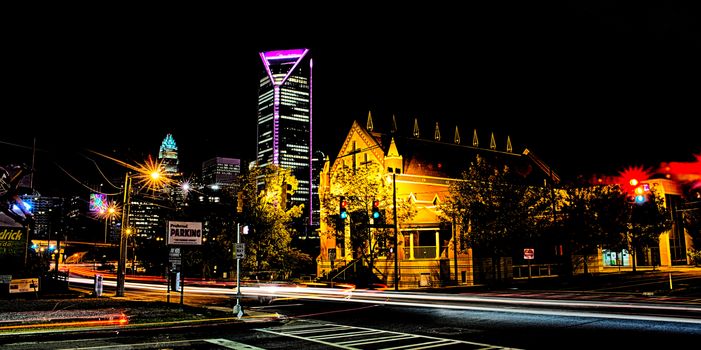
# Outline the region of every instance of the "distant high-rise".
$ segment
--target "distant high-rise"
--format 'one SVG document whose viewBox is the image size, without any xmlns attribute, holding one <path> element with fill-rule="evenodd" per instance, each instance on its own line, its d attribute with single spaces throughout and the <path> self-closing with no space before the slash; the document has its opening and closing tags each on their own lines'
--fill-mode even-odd
<svg viewBox="0 0 701 350">
<path fill-rule="evenodd" d="M 178 148 L 173 138 L 172 134 L 167 134 L 162 143 L 159 150 L 159 161 L 161 161 L 164 167 L 166 175 L 174 175 L 178 174 Z"/>
<path fill-rule="evenodd" d="M 292 171 L 298 182 L 298 189 L 289 199 L 291 205 L 304 204 L 305 223 L 311 225 L 313 221 L 312 199 L 314 195 L 312 187 L 313 174 L 312 165 L 312 59 L 308 49 L 284 50 L 261 52 L 260 56 L 265 69 L 259 81 L 257 132 L 257 161 L 260 166 L 275 165 Z"/>
<path fill-rule="evenodd" d="M 34 195 L 21 195 L 20 197 L 25 204 L 29 207 L 29 211 L 33 213 L 34 221 L 32 234 L 32 238 L 43 239 L 56 238 L 63 228 L 63 220 L 64 216 L 63 209 L 63 199 L 59 197 L 49 197 L 36 194 Z"/>
<path fill-rule="evenodd" d="M 240 159 L 220 157 L 216 157 L 211 159 L 207 160 L 202 163 L 202 176 L 203 184 L 210 186 L 214 185 L 219 186 L 226 186 L 234 184 L 240 173 Z"/>
</svg>

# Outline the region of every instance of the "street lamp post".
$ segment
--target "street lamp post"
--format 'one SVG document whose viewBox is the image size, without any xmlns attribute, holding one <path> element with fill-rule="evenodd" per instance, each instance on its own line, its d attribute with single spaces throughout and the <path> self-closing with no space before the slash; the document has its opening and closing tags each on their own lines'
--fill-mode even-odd
<svg viewBox="0 0 701 350">
<path fill-rule="evenodd" d="M 125 176 L 124 189 L 123 205 L 120 236 L 118 268 L 117 275 L 117 288 L 115 296 L 120 297 L 124 297 L 125 283 L 127 244 L 127 238 L 129 223 L 130 196 L 132 179 L 128 171 Z"/>
</svg>

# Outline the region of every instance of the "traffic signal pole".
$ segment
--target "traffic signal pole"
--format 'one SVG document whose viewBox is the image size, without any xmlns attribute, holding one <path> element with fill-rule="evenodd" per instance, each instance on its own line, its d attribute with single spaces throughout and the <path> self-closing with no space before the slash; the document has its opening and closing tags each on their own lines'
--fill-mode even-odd
<svg viewBox="0 0 701 350">
<path fill-rule="evenodd" d="M 240 258 L 237 257 L 236 262 L 237 289 L 236 298 L 236 304 L 233 310 L 234 314 L 236 314 L 239 319 L 243 316 L 243 309 L 240 303 L 241 294 L 240 287 Z M 240 223 L 236 223 L 237 239 L 237 247 L 240 243 Z"/>
</svg>

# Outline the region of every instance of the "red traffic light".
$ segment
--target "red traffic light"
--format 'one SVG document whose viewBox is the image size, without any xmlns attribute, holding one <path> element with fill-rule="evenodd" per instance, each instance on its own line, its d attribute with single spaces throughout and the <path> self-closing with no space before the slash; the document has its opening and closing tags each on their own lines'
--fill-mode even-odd
<svg viewBox="0 0 701 350">
<path fill-rule="evenodd" d="M 373 219 L 378 219 L 382 216 L 381 215 L 379 208 L 380 201 L 376 199 L 373 202 L 372 215 Z"/>
<path fill-rule="evenodd" d="M 348 203 L 343 196 L 340 198 L 339 207 L 339 217 L 343 220 L 344 220 L 348 217 L 347 208 Z"/>
</svg>

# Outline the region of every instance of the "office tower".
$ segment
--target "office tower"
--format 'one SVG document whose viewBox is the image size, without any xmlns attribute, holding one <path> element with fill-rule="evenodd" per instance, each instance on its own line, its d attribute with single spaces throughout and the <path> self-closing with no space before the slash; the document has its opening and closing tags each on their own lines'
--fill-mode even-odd
<svg viewBox="0 0 701 350">
<path fill-rule="evenodd" d="M 173 138 L 172 134 L 167 134 L 162 143 L 159 150 L 159 161 L 163 164 L 165 171 L 166 175 L 178 175 L 178 148 Z"/>
<path fill-rule="evenodd" d="M 235 184 L 236 180 L 240 173 L 240 159 L 220 157 L 216 157 L 211 159 L 207 160 L 202 163 L 202 180 L 204 185 L 209 186 L 214 186 L 223 187 Z"/>
<path fill-rule="evenodd" d="M 313 222 L 312 204 L 314 195 L 312 188 L 313 179 L 312 158 L 312 59 L 308 49 L 293 49 L 262 52 L 260 54 L 264 69 L 259 80 L 259 88 L 257 126 L 257 161 L 260 166 L 276 165 L 293 173 L 299 184 L 298 190 L 288 199 L 291 205 L 304 204 L 304 223 L 310 226 Z"/>
</svg>

